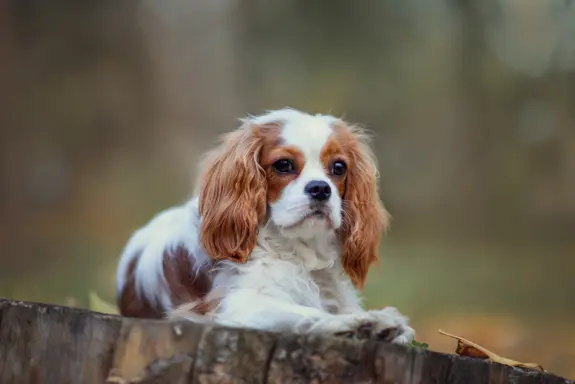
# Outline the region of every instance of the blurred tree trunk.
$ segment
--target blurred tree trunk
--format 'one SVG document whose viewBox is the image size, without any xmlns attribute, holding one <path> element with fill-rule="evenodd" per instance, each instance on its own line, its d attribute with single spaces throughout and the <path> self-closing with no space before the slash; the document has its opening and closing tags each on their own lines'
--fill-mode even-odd
<svg viewBox="0 0 575 384">
<path fill-rule="evenodd" d="M 46 257 L 37 258 L 38 263 L 28 263 L 40 250 L 47 257 L 47 247 L 37 239 L 46 235 L 67 212 L 70 207 L 75 207 L 76 214 L 82 214 L 77 202 L 83 199 L 87 183 L 96 183 L 106 164 L 114 164 L 117 157 L 129 158 L 139 151 L 150 153 L 153 144 L 151 132 L 154 125 L 155 87 L 146 45 L 136 18 L 138 3 L 126 1 L 78 2 L 9 1 L 0 1 L 0 101 L 3 105 L 0 120 L 0 225 L 6 251 L 0 259 L 14 253 L 7 249 L 18 249 L 19 258 L 11 258 L 10 268 L 17 268 L 18 263 L 41 266 Z M 47 221 L 49 228 L 40 226 Z M 7 268 L 2 273 L 11 273 Z"/>
<path fill-rule="evenodd" d="M 492 166 L 493 147 L 494 143 L 493 130 L 498 128 L 501 135 L 501 127 L 497 126 L 493 127 L 489 120 L 494 112 L 489 99 L 489 95 L 484 86 L 483 73 L 483 68 L 487 52 L 485 40 L 485 25 L 484 12 L 497 4 L 492 0 L 480 2 L 472 0 L 453 0 L 452 2 L 459 16 L 461 32 L 461 44 L 460 51 L 461 65 L 460 96 L 462 100 L 464 123 L 461 127 L 466 132 L 462 136 L 465 140 L 462 144 L 466 147 L 467 158 L 461 163 L 464 167 L 459 171 L 461 189 L 457 191 L 459 203 L 455 210 L 465 209 L 466 214 L 474 217 L 473 223 L 477 228 L 471 228 L 477 235 L 487 230 L 494 213 L 490 209 L 489 203 L 494 187 L 495 175 Z M 455 212 L 456 218 L 462 217 Z M 459 189 L 457 185 L 453 185 L 455 189 Z"/>
</svg>

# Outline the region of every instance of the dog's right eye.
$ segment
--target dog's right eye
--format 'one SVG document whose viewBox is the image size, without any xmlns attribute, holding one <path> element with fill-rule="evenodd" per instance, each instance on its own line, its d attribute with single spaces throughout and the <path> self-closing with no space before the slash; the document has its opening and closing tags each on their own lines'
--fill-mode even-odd
<svg viewBox="0 0 575 384">
<path fill-rule="evenodd" d="M 295 167 L 292 161 L 287 159 L 282 159 L 273 163 L 273 167 L 276 172 L 284 174 L 291 173 L 295 172 Z"/>
</svg>

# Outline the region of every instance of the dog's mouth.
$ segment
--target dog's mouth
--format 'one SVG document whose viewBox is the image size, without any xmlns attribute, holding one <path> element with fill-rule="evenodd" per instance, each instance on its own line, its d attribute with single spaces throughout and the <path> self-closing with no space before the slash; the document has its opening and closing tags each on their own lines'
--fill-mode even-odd
<svg viewBox="0 0 575 384">
<path fill-rule="evenodd" d="M 326 210 L 319 208 L 314 208 L 307 213 L 300 219 L 300 223 L 305 221 L 309 219 L 322 219 L 329 220 L 330 216 Z"/>
<path fill-rule="evenodd" d="M 310 219 L 321 220 L 325 221 L 329 226 L 333 226 L 331 217 L 328 212 L 322 209 L 313 209 L 301 217 L 298 221 L 291 225 L 283 227 L 286 229 L 291 229 L 299 226 Z"/>
<path fill-rule="evenodd" d="M 304 216 L 304 219 L 314 217 L 327 218 L 328 216 L 324 211 L 317 209 L 316 209 Z"/>
</svg>

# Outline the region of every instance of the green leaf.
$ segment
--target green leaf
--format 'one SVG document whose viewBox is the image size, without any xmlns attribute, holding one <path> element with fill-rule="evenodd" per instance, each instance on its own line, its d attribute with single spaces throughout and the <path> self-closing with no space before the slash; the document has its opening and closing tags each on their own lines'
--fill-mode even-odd
<svg viewBox="0 0 575 384">
<path fill-rule="evenodd" d="M 96 292 L 90 290 L 88 294 L 89 296 L 89 309 L 93 311 L 108 314 L 117 314 L 119 313 L 116 305 L 107 302 L 100 298 Z"/>
<path fill-rule="evenodd" d="M 413 347 L 416 348 L 428 349 L 429 347 L 429 345 L 427 343 L 421 342 L 414 340 L 409 344 Z"/>
</svg>

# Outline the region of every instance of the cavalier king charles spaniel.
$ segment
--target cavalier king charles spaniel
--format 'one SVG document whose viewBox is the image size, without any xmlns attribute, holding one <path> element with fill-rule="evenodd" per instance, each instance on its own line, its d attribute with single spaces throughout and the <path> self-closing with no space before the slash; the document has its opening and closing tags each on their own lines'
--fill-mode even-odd
<svg viewBox="0 0 575 384">
<path fill-rule="evenodd" d="M 220 145 L 207 155 L 202 165 L 196 195 L 183 205 L 163 211 L 133 234 L 122 254 L 117 275 L 119 309 L 123 316 L 156 318 L 165 317 L 198 321 L 213 321 L 223 325 L 282 332 L 358 335 L 362 337 L 373 337 L 401 344 L 412 342 L 415 334 L 406 317 L 392 307 L 376 310 L 363 310 L 357 291 L 362 288 L 370 265 L 377 260 L 380 238 L 387 225 L 388 215 L 378 196 L 376 163 L 365 133 L 361 128 L 329 115 L 312 115 L 291 109 L 282 109 L 242 120 L 242 126 L 224 137 Z"/>
</svg>

